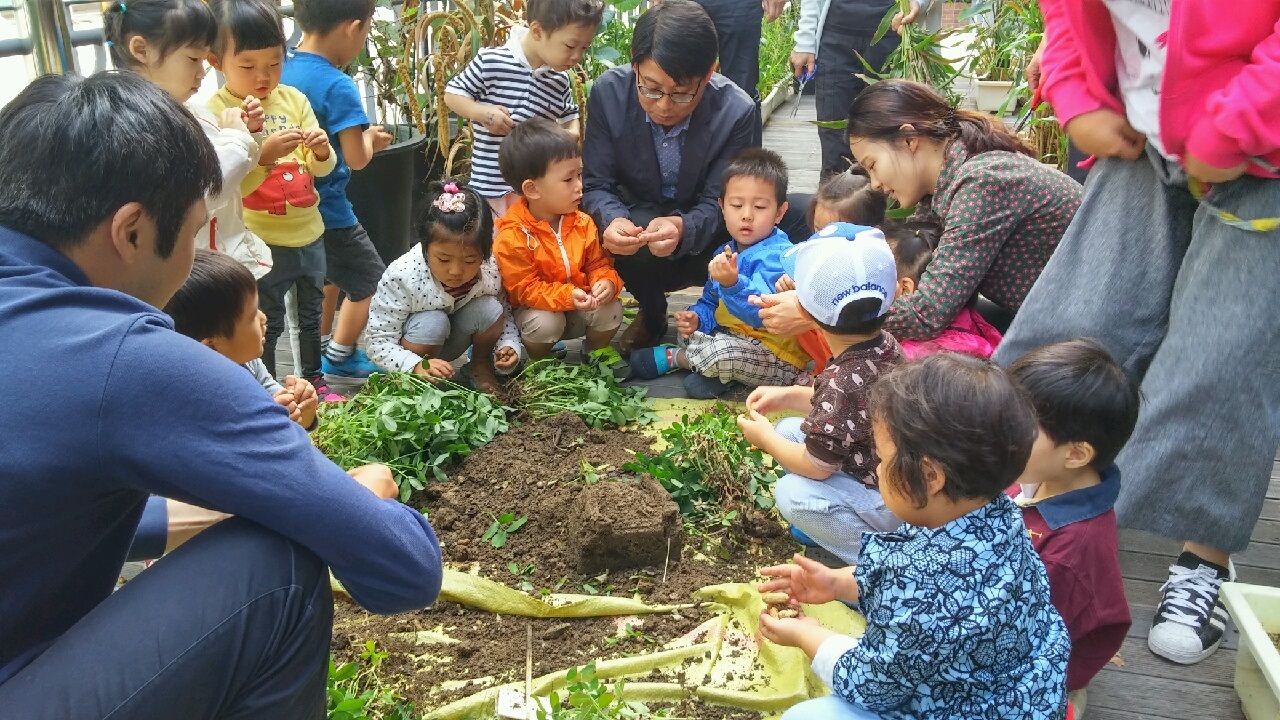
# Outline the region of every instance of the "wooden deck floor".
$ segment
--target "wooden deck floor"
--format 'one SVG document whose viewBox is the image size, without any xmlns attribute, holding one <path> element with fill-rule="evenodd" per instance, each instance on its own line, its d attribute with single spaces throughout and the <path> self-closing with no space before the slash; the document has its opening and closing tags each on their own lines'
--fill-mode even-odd
<svg viewBox="0 0 1280 720">
<path fill-rule="evenodd" d="M 1120 533 L 1121 564 L 1134 622 L 1120 655 L 1123 665 L 1109 664 L 1091 684 L 1087 712 L 1088 720 L 1243 720 L 1240 704 L 1232 685 L 1237 643 L 1235 628 L 1231 625 L 1223 648 L 1198 666 L 1183 667 L 1159 658 L 1148 651 L 1146 640 L 1161 586 L 1180 549 L 1178 542 L 1126 529 Z M 811 191 L 816 188 L 820 159 L 816 131 L 810 121 L 815 117 L 812 97 L 802 98 L 797 117 L 791 118 L 791 104 L 784 105 L 765 126 L 764 145 L 780 153 L 789 164 L 792 191 Z M 1280 462 L 1276 464 L 1261 516 L 1248 549 L 1234 558 L 1240 582 L 1280 586 Z M 684 397 L 681 372 L 647 383 L 652 397 Z M 695 302 L 700 289 L 691 288 L 671 296 L 671 309 L 681 309 Z M 282 347 L 280 362 L 283 375 L 291 361 Z M 355 388 L 335 382 L 332 387 L 339 391 Z M 571 351 L 576 351 L 578 342 L 570 342 Z"/>
</svg>

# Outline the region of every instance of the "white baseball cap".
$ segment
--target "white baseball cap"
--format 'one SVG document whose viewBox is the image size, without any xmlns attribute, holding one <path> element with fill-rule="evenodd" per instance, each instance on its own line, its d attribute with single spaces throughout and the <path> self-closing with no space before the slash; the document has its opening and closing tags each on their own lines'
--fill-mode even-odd
<svg viewBox="0 0 1280 720">
<path fill-rule="evenodd" d="M 822 325 L 837 326 L 841 313 L 849 303 L 866 298 L 876 298 L 880 304 L 878 312 L 865 320 L 881 316 L 888 312 L 894 299 L 897 281 L 896 262 L 882 232 L 876 228 L 839 222 L 828 225 L 805 241 L 787 250 L 782 257 L 783 270 L 794 280 L 799 302 L 810 315 Z"/>
</svg>

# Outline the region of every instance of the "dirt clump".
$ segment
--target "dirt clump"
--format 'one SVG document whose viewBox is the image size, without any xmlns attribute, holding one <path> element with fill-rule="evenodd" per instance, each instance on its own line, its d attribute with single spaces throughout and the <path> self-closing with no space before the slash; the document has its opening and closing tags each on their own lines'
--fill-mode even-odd
<svg viewBox="0 0 1280 720">
<path fill-rule="evenodd" d="M 580 572 L 586 574 L 635 568 L 666 566 L 679 561 L 683 540 L 683 526 L 678 507 L 667 492 L 654 480 L 646 478 L 636 481 L 597 482 L 584 488 L 580 494 L 578 507 L 571 511 L 570 535 L 576 542 Z"/>
</svg>

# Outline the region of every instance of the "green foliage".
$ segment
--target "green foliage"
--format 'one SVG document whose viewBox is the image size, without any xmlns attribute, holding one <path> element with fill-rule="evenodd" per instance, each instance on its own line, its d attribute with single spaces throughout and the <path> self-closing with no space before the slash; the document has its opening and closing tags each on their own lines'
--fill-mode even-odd
<svg viewBox="0 0 1280 720">
<path fill-rule="evenodd" d="M 759 59 L 760 71 L 757 89 L 760 98 L 764 99 L 775 86 L 794 75 L 790 62 L 790 55 L 794 48 L 794 34 L 797 28 L 799 13 L 799 2 L 792 2 L 778 19 L 773 22 L 764 22 L 762 26 L 760 54 Z"/>
<path fill-rule="evenodd" d="M 420 720 L 421 716 L 415 709 L 412 702 L 405 701 L 381 683 L 377 670 L 387 656 L 386 652 L 379 651 L 373 641 L 367 641 L 358 661 L 337 665 L 331 655 L 329 660 L 326 687 L 328 720 Z"/>
<path fill-rule="evenodd" d="M 524 565 L 514 562 L 508 562 L 507 569 L 519 579 L 521 590 L 527 593 L 532 593 L 536 589 L 531 580 L 536 567 L 532 563 Z"/>
<path fill-rule="evenodd" d="M 723 524 L 752 509 L 768 509 L 774 506 L 770 488 L 784 472 L 782 468 L 744 440 L 736 422 L 736 414 L 719 403 L 714 408 L 691 419 L 686 415 L 678 422 L 661 431 L 660 438 L 667 444 L 656 456 L 638 455 L 635 460 L 623 466 L 624 470 L 648 474 L 658 480 L 671 494 L 685 516 L 704 524 Z"/>
<path fill-rule="evenodd" d="M 347 403 L 321 405 L 319 427 L 313 435 L 314 443 L 336 463 L 345 469 L 371 463 L 382 463 L 391 467 L 400 490 L 400 500 L 405 501 L 413 489 L 422 489 L 430 476 L 440 481 L 446 479 L 444 466 L 465 456 L 508 428 L 506 409 L 490 396 L 443 381 L 434 384 L 411 374 L 395 373 L 386 375 L 374 374 L 360 392 Z"/>
<path fill-rule="evenodd" d="M 538 709 L 537 720 L 640 720 L 646 718 L 669 718 L 669 710 L 651 711 L 644 703 L 623 701 L 622 697 L 626 683 L 621 679 L 610 685 L 596 677 L 594 662 L 580 668 L 571 668 L 566 675 L 567 684 L 564 691 L 552 693 L 550 697 L 550 710 Z"/>
<path fill-rule="evenodd" d="M 592 362 L 572 365 L 550 357 L 527 365 L 514 386 L 519 408 L 536 418 L 550 417 L 566 411 L 576 413 L 589 427 L 600 428 L 606 425 L 623 426 L 630 423 L 647 424 L 657 419 L 645 399 L 646 387 L 622 388 L 610 367 L 622 360 L 612 347 L 591 353 Z"/>
<path fill-rule="evenodd" d="M 977 19 L 981 20 L 973 24 L 975 35 L 972 47 L 971 71 L 974 77 L 993 80 L 1006 80 L 1025 85 L 1024 71 L 1027 64 L 1040 43 L 1044 32 L 1044 21 L 1036 0 L 976 0 L 958 17 L 962 21 Z"/>
<path fill-rule="evenodd" d="M 632 23 L 626 16 L 642 8 L 642 0 L 605 0 L 601 24 L 595 37 L 580 61 L 580 65 L 588 79 L 587 93 L 593 80 L 608 70 L 630 62 L 631 41 L 633 32 Z"/>
<path fill-rule="evenodd" d="M 490 543 L 493 548 L 501 548 L 506 544 L 509 535 L 518 531 L 527 523 L 528 517 L 524 516 L 516 517 L 514 513 L 504 513 L 497 516 L 491 516 L 494 520 L 482 536 L 482 540 Z"/>
</svg>

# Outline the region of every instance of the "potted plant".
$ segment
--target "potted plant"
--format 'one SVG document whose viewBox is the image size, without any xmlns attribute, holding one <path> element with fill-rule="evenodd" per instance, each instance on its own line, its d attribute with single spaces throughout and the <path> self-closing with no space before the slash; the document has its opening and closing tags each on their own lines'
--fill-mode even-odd
<svg viewBox="0 0 1280 720">
<path fill-rule="evenodd" d="M 954 59 L 947 58 L 943 53 L 942 43 L 952 34 L 953 30 L 942 30 L 932 33 L 914 23 L 902 26 L 898 32 L 901 36 L 901 43 L 889 56 L 882 68 L 874 68 L 859 53 L 859 59 L 866 71 L 862 77 L 869 82 L 889 78 L 906 79 L 930 85 L 954 105 L 959 103 L 960 97 L 953 87 L 958 74 Z M 879 42 L 891 29 L 891 22 L 896 13 L 908 13 L 910 3 L 906 0 L 898 0 L 884 16 L 872 40 L 872 44 Z"/>
<path fill-rule="evenodd" d="M 1222 598 L 1240 634 L 1240 644 L 1237 652 L 1234 686 L 1241 699 L 1244 715 L 1249 720 L 1273 720 L 1280 716 L 1280 588 L 1226 582 L 1221 589 Z"/>
<path fill-rule="evenodd" d="M 794 47 L 794 34 L 798 25 L 799 3 L 793 1 L 776 21 L 763 23 L 760 53 L 760 73 L 757 91 L 761 101 L 761 122 L 767 121 L 772 113 L 790 97 L 794 87 L 793 72 L 790 62 L 790 55 Z"/>
<path fill-rule="evenodd" d="M 976 103 L 980 111 L 1001 114 L 1011 111 L 1017 97 L 1025 87 L 1025 67 L 1043 36 L 1043 18 L 1035 0 L 975 0 L 960 17 L 960 21 L 975 20 L 969 70 L 976 81 Z"/>
</svg>

